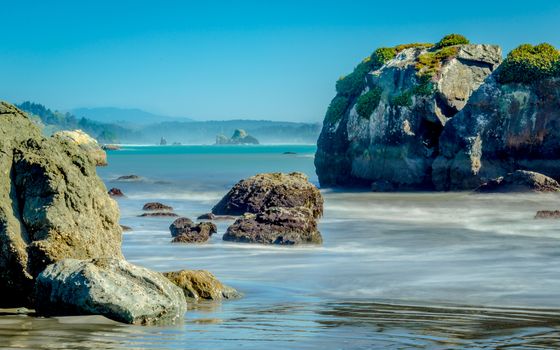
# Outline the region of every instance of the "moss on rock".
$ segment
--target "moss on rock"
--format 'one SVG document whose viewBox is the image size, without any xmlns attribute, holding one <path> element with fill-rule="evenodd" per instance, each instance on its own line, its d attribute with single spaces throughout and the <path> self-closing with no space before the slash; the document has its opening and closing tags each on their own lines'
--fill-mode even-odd
<svg viewBox="0 0 560 350">
<path fill-rule="evenodd" d="M 503 63 L 499 68 L 497 76 L 498 80 L 501 84 L 516 83 L 521 83 L 526 84 L 546 78 L 560 76 L 560 52 L 553 46 L 547 43 L 543 43 L 535 46 L 528 44 L 524 44 L 519 46 L 510 52 Z"/>
<path fill-rule="evenodd" d="M 379 104 L 381 99 L 382 89 L 376 86 L 367 92 L 359 97 L 357 101 L 356 108 L 357 113 L 363 118 L 368 119 L 370 118 L 370 116 Z"/>
</svg>

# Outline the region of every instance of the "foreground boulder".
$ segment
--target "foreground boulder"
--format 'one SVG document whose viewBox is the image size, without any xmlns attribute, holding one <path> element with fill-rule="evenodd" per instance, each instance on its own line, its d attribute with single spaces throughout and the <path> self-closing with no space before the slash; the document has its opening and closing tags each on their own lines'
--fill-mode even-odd
<svg viewBox="0 0 560 350">
<path fill-rule="evenodd" d="M 528 171 L 518 170 L 505 176 L 495 179 L 483 184 L 474 191 L 479 192 L 490 193 L 493 192 L 560 192 L 560 185 L 556 180 L 539 173 Z"/>
<path fill-rule="evenodd" d="M 65 259 L 49 266 L 36 278 L 36 310 L 38 314 L 50 316 L 77 315 L 101 315 L 119 322 L 143 325 L 176 323 L 182 320 L 186 309 L 186 303 L 182 291 L 161 274 L 130 264 L 122 259 L 99 259 L 85 260 Z"/>
<path fill-rule="evenodd" d="M 222 199 L 212 210 L 212 213 L 219 215 L 242 215 L 245 213 L 259 213 L 271 207 L 286 207 L 290 208 L 299 207 L 304 207 L 310 210 L 314 218 L 320 217 L 323 212 L 323 199 L 320 192 L 314 185 L 310 183 L 305 175 L 301 173 L 295 172 L 290 174 L 280 173 L 268 173 L 260 174 L 238 182 Z"/>
<path fill-rule="evenodd" d="M 97 166 L 107 166 L 107 156 L 105 152 L 96 140 L 83 131 L 81 130 L 75 130 L 73 131 L 60 131 L 55 133 L 53 137 L 66 141 L 75 143 L 79 147 L 85 152 Z"/>
<path fill-rule="evenodd" d="M 322 237 L 317 228 L 317 223 L 310 208 L 300 207 L 292 208 L 272 207 L 259 214 L 247 214 L 237 220 L 234 224 L 229 227 L 223 237 L 223 240 L 246 243 L 272 244 L 285 245 L 310 244 L 322 244 Z"/>
<path fill-rule="evenodd" d="M 179 271 L 163 273 L 163 275 L 176 285 L 182 289 L 184 294 L 185 298 L 198 300 L 199 299 L 213 300 L 218 301 L 224 299 L 231 299 L 241 297 L 241 293 L 237 292 L 234 288 L 224 285 L 210 272 L 203 270 L 183 270 Z"/>
<path fill-rule="evenodd" d="M 98 257 L 121 257 L 121 229 L 119 225 L 119 212 L 116 202 L 110 198 L 104 185 L 96 174 L 95 163 L 77 144 L 56 137 L 44 138 L 40 131 L 26 115 L 10 104 L 0 101 L 0 203 L 0 305 L 5 307 L 29 305 L 35 278 L 47 265 L 66 258 L 87 259 Z"/>
<path fill-rule="evenodd" d="M 404 189 L 432 189 L 431 164 L 437 156 L 439 137 L 444 127 L 465 105 L 471 95 L 499 65 L 502 60 L 501 48 L 493 45 L 472 45 L 463 36 L 449 35 L 436 44 L 407 44 L 378 49 L 358 65 L 352 73 L 340 79 L 336 85 L 337 94 L 332 101 L 325 116 L 315 158 L 316 169 L 321 186 L 355 186 L 370 187 L 373 182 L 391 184 L 383 188 Z"/>
<path fill-rule="evenodd" d="M 187 218 L 177 218 L 170 226 L 171 235 L 175 238 L 171 242 L 178 243 L 202 243 L 208 241 L 212 234 L 216 233 L 217 229 L 216 225 L 210 222 L 203 222 L 196 224 L 191 220 Z"/>
</svg>

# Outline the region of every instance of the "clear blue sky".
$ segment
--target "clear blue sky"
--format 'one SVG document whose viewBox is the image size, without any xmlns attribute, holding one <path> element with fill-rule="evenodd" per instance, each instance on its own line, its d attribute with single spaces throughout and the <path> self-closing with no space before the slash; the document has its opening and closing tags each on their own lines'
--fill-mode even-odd
<svg viewBox="0 0 560 350">
<path fill-rule="evenodd" d="M 505 53 L 520 43 L 537 43 L 545 41 L 560 47 L 560 0 L 507 1 L 476 0 L 464 1 L 329 1 L 201 1 L 94 1 L 0 0 L 1 17 L 0 46 L 0 65 L 2 69 L 0 99 L 16 102 L 34 100 L 55 109 L 104 106 L 135 107 L 172 116 L 188 116 L 197 119 L 220 119 L 243 118 L 303 121 L 320 121 L 334 92 L 334 83 L 338 77 L 351 71 L 354 66 L 377 47 L 409 42 L 435 42 L 446 33 L 459 32 L 469 37 L 472 42 L 501 44 Z"/>
</svg>

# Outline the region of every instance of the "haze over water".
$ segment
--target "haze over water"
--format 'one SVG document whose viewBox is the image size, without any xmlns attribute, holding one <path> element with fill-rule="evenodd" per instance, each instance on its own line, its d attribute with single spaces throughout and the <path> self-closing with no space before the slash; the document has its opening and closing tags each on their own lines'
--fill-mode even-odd
<svg viewBox="0 0 560 350">
<path fill-rule="evenodd" d="M 558 209 L 559 196 L 551 194 L 497 195 L 475 195 L 468 193 L 394 193 L 345 192 L 324 190 L 325 214 L 319 225 L 325 242 L 322 246 L 276 247 L 224 242 L 220 239 L 230 222 L 218 222 L 218 232 L 207 244 L 195 245 L 172 244 L 168 227 L 173 218 L 138 218 L 143 204 L 149 201 L 159 201 L 172 206 L 179 215 L 194 218 L 206 212 L 239 180 L 260 172 L 283 171 L 302 171 L 317 185 L 313 162 L 314 146 L 193 146 L 139 147 L 131 146 L 109 154 L 109 167 L 97 169 L 108 187 L 120 187 L 127 197 L 118 200 L 123 223 L 134 230 L 123 234 L 124 256 L 133 263 L 157 270 L 206 269 L 245 294 L 244 298 L 219 304 L 205 303 L 190 306 L 183 325 L 172 327 L 139 327 L 116 324 L 100 317 L 70 317 L 39 319 L 23 316 L 0 316 L 0 348 L 32 347 L 37 348 L 254 348 L 480 348 L 484 347 L 551 348 L 560 347 L 560 279 L 560 237 L 556 220 L 534 220 L 537 209 Z M 116 182 L 117 176 L 135 174 L 144 178 L 138 182 Z"/>
</svg>

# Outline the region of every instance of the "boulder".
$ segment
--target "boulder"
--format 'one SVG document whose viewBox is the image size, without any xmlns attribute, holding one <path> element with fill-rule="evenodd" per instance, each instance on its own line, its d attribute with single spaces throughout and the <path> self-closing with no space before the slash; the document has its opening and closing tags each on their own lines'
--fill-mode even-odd
<svg viewBox="0 0 560 350">
<path fill-rule="evenodd" d="M 356 67 L 355 71 L 337 82 L 337 94 L 327 110 L 315 158 L 316 171 L 322 187 L 350 186 L 369 187 L 373 182 L 390 183 L 395 190 L 433 190 L 431 167 L 438 154 L 439 137 L 445 125 L 456 117 L 457 113 L 464 108 L 471 95 L 499 65 L 502 59 L 501 50 L 499 46 L 463 44 L 444 47 L 428 44 L 409 44 L 388 48 L 380 48 Z"/>
<path fill-rule="evenodd" d="M 97 166 L 107 166 L 107 156 L 105 152 L 95 139 L 90 136 L 82 130 L 75 130 L 73 131 L 61 131 L 57 132 L 52 136 L 65 141 L 72 142 L 79 146 L 90 158 Z"/>
<path fill-rule="evenodd" d="M 121 257 L 121 229 L 119 225 L 119 212 L 116 202 L 110 198 L 104 185 L 96 173 L 95 165 L 87 154 L 76 143 L 56 137 L 44 138 L 41 132 L 25 114 L 10 104 L 0 101 L 0 199 L 0 307 L 29 305 L 35 278 L 47 265 L 66 258 L 87 259 L 97 257 Z"/>
<path fill-rule="evenodd" d="M 530 84 L 513 83 L 505 84 L 498 82 L 497 77 L 493 75 L 471 96 L 467 105 L 460 113 L 447 123 L 439 141 L 439 155 L 433 164 L 432 181 L 438 190 L 458 190 L 473 189 L 484 183 L 519 169 L 527 169 L 544 174 L 556 179 L 560 179 L 560 116 L 560 78 L 554 78 L 535 80 Z"/>
<path fill-rule="evenodd" d="M 124 193 L 118 188 L 111 188 L 108 192 L 109 195 L 113 197 L 120 197 L 124 196 Z"/>
<path fill-rule="evenodd" d="M 199 299 L 213 300 L 218 301 L 224 299 L 231 299 L 241 297 L 241 293 L 237 292 L 234 288 L 224 285 L 210 272 L 203 270 L 182 270 L 180 271 L 163 273 L 170 281 L 182 289 L 184 294 L 185 298 L 198 300 Z"/>
<path fill-rule="evenodd" d="M 223 240 L 246 243 L 274 244 L 283 245 L 310 244 L 322 244 L 322 239 L 321 235 L 317 228 L 317 223 L 315 218 L 311 209 L 304 207 L 289 208 L 279 207 L 271 207 L 258 214 L 246 214 L 229 227 L 223 237 Z"/>
<path fill-rule="evenodd" d="M 474 191 L 479 192 L 490 193 L 495 192 L 560 192 L 560 184 L 555 180 L 542 174 L 530 171 L 518 170 L 517 171 L 487 182 L 483 184 Z"/>
<path fill-rule="evenodd" d="M 245 213 L 259 213 L 271 207 L 305 207 L 311 210 L 314 218 L 320 217 L 323 212 L 323 199 L 320 192 L 314 185 L 310 183 L 305 175 L 301 173 L 294 172 L 289 174 L 281 173 L 269 173 L 259 174 L 239 182 L 232 188 L 212 210 L 212 214 L 223 215 L 242 215 Z"/>
<path fill-rule="evenodd" d="M 102 315 L 113 320 L 130 324 L 148 325 L 155 324 L 172 324 L 182 321 L 186 310 L 186 304 L 182 290 L 159 273 L 133 265 L 121 259 L 104 258 L 88 260 L 65 259 L 48 266 L 36 279 L 36 310 L 38 314 L 49 316 L 80 315 Z"/>
<path fill-rule="evenodd" d="M 537 212 L 535 216 L 535 219 L 560 219 L 560 210 L 541 210 Z"/>
<path fill-rule="evenodd" d="M 195 225 L 192 220 L 183 217 L 175 220 L 170 226 L 171 235 L 175 238 L 171 242 L 178 243 L 200 243 L 208 241 L 212 234 L 216 233 L 217 229 L 216 225 L 210 222 L 202 222 Z"/>
<path fill-rule="evenodd" d="M 170 206 L 157 202 L 151 202 L 144 204 L 143 209 L 143 210 L 148 211 L 161 211 L 168 210 L 170 211 L 174 209 Z"/>
</svg>

